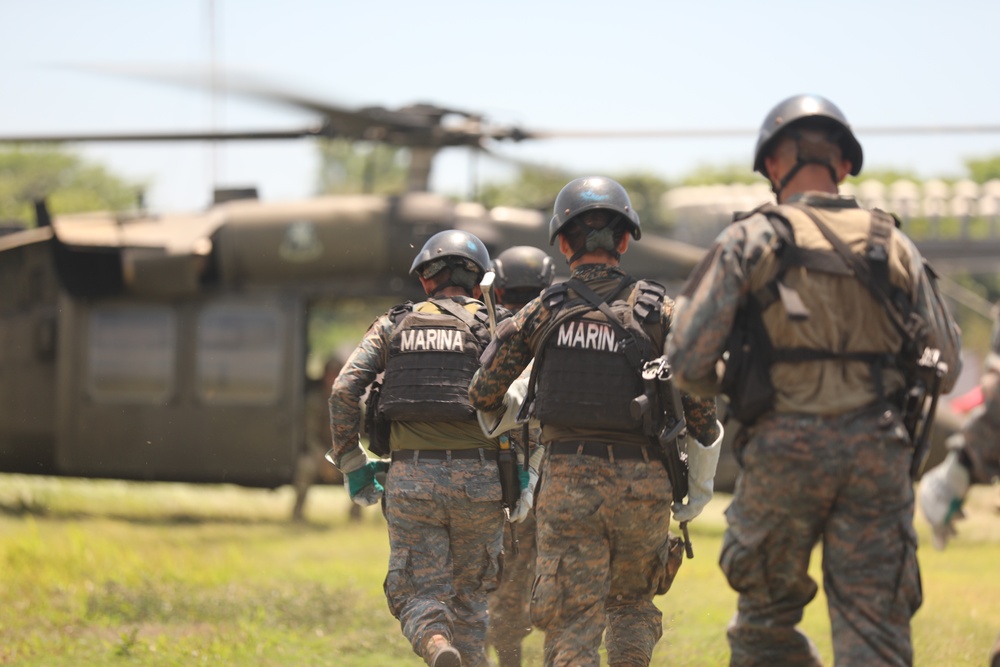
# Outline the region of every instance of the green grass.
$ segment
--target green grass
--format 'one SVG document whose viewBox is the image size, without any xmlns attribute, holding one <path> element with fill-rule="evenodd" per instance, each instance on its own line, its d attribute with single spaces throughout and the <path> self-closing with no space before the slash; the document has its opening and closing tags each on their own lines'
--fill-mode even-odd
<svg viewBox="0 0 1000 667">
<path fill-rule="evenodd" d="M 292 501 L 291 489 L 264 491 L 228 486 L 137 483 L 0 475 L 0 664 L 32 666 L 125 665 L 337 665 L 342 666 L 421 665 L 388 612 L 381 588 L 388 552 L 384 522 L 377 508 L 368 508 L 360 525 L 347 522 L 348 501 L 341 487 L 314 488 L 307 508 L 310 524 L 286 523 Z M 1000 521 L 997 489 L 977 488 L 970 498 L 961 536 L 944 552 L 921 548 L 925 601 L 913 624 L 917 665 L 981 665 L 1000 628 L 1000 583 L 996 565 L 1000 551 Z M 715 564 L 725 523 L 721 515 L 729 497 L 718 497 L 691 529 L 697 557 L 685 562 L 670 594 L 657 599 L 664 612 L 664 635 L 654 655 L 653 665 L 721 665 L 729 659 L 724 631 L 737 600 Z M 803 626 L 832 665 L 828 621 L 822 594 L 807 610 Z M 525 665 L 541 665 L 542 634 L 536 631 L 525 642 Z M 923 544 L 929 544 L 928 532 L 918 523 Z M 814 576 L 819 579 L 819 559 L 813 559 Z"/>
</svg>

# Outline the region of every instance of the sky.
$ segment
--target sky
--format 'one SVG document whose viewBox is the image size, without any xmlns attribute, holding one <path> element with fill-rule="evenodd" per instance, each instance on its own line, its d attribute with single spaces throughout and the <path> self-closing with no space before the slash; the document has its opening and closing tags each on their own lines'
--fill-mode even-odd
<svg viewBox="0 0 1000 667">
<path fill-rule="evenodd" d="M 806 0 L 619 0 L 615 2 L 535 0 L 478 1 L 326 0 L 0 0 L 5 29 L 0 45 L 0 134 L 288 128 L 316 121 L 316 116 L 287 106 L 114 75 L 96 68 L 123 67 L 245 74 L 311 97 L 353 107 L 427 102 L 484 113 L 491 121 L 534 129 L 748 128 L 745 138 L 546 140 L 496 147 L 513 158 L 563 167 L 576 174 L 615 174 L 644 171 L 674 180 L 702 165 L 751 164 L 756 129 L 772 106 L 793 94 L 818 93 L 837 103 L 854 126 L 1000 124 L 1000 87 L 997 82 L 996 26 L 1000 24 L 1000 3 L 988 1 L 858 0 L 819 3 Z M 306 198 L 316 191 L 317 149 L 309 139 L 276 143 L 84 145 L 77 150 L 128 180 L 147 183 L 146 202 L 154 211 L 171 212 L 203 208 L 214 185 L 256 186 L 265 200 Z M 876 137 L 858 133 L 865 151 L 865 167 L 910 170 L 922 178 L 964 175 L 964 160 L 1000 155 L 1000 135 Z M 461 196 L 470 190 L 470 158 L 464 149 L 448 149 L 435 162 L 432 190 Z M 479 161 L 480 180 L 510 178 L 509 165 Z"/>
</svg>

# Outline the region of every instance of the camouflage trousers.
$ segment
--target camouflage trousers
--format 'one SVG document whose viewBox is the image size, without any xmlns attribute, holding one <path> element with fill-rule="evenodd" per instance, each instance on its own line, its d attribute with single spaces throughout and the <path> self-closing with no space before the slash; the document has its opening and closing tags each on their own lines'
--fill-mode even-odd
<svg viewBox="0 0 1000 667">
<path fill-rule="evenodd" d="M 599 648 L 604 631 L 609 664 L 628 667 L 649 665 L 654 647 L 662 635 L 662 615 L 651 600 L 670 583 L 665 581 L 668 559 L 671 488 L 663 465 L 657 461 L 619 460 L 613 463 L 598 457 L 573 454 L 547 456 L 536 507 L 538 551 L 536 575 L 531 601 L 531 620 L 545 632 L 544 663 L 547 667 L 599 667 Z"/>
<path fill-rule="evenodd" d="M 742 453 L 743 470 L 727 513 L 728 526 L 719 562 L 732 588 L 739 593 L 738 611 L 728 630 L 732 666 L 769 665 L 819 665 L 812 643 L 796 628 L 804 609 L 817 593 L 817 586 L 807 573 L 813 547 L 822 540 L 822 570 L 837 665 L 912 665 L 910 621 L 922 600 L 913 521 L 914 499 L 909 470 L 912 452 L 908 437 L 898 421 L 880 428 L 877 411 L 868 410 L 835 417 L 775 414 L 757 423 Z"/>
<path fill-rule="evenodd" d="M 404 460 L 393 462 L 387 475 L 385 508 L 390 544 L 389 568 L 384 587 L 390 609 L 416 653 L 423 657 L 427 641 L 432 635 L 441 634 L 450 640 L 462 655 L 463 666 L 477 667 L 486 663 L 484 646 L 487 629 L 487 593 L 496 588 L 501 570 L 502 533 L 504 526 L 499 477 L 496 461 L 456 460 L 449 462 L 425 459 L 419 462 Z"/>
<path fill-rule="evenodd" d="M 533 512 L 529 512 L 524 521 L 515 525 L 518 542 L 518 555 L 513 555 L 511 535 L 509 530 L 504 530 L 504 561 L 503 576 L 497 589 L 488 595 L 489 611 L 489 630 L 487 643 L 497 650 L 501 665 L 520 664 L 519 649 L 523 640 L 532 630 L 529 611 L 530 593 L 535 574 L 536 551 L 536 520 Z"/>
</svg>

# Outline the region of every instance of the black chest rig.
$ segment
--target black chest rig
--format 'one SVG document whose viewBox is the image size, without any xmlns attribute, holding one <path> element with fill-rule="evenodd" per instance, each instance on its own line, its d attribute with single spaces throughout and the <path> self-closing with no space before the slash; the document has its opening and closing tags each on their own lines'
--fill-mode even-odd
<svg viewBox="0 0 1000 667">
<path fill-rule="evenodd" d="M 773 407 L 776 392 L 769 375 L 773 363 L 800 363 L 830 360 L 859 361 L 871 364 L 876 394 L 886 400 L 882 384 L 882 369 L 892 367 L 907 372 L 916 355 L 915 349 L 925 332 L 924 323 L 914 312 L 908 295 L 889 281 L 888 245 L 895 219 L 879 209 L 871 210 L 871 223 L 864 255 L 856 254 L 807 207 L 791 204 L 780 206 L 766 204 L 749 213 L 738 215 L 737 221 L 757 213 L 764 214 L 773 227 L 778 238 L 778 269 L 774 278 L 761 288 L 749 294 L 745 304 L 738 312 L 726 346 L 726 368 L 720 389 L 729 399 L 729 415 L 748 426 Z M 762 313 L 779 299 L 790 320 L 805 320 L 811 315 L 798 293 L 782 281 L 791 267 L 802 267 L 811 272 L 854 277 L 863 283 L 877 301 L 883 304 L 888 316 L 903 338 L 903 350 L 842 353 L 822 349 L 774 347 L 763 320 Z M 833 250 L 803 248 L 796 245 L 793 228 L 782 209 L 787 205 L 805 213 L 833 246 Z"/>
<path fill-rule="evenodd" d="M 657 283 L 625 277 L 609 297 L 603 300 L 581 281 L 574 279 L 548 288 L 541 295 L 543 306 L 550 311 L 550 317 L 536 339 L 535 360 L 525 405 L 533 405 L 533 414 L 544 424 L 635 432 L 642 432 L 642 419 L 633 417 L 630 411 L 631 401 L 644 392 L 641 374 L 643 362 L 660 355 L 664 334 L 660 325 L 665 288 Z"/>
<path fill-rule="evenodd" d="M 479 358 L 489 341 L 488 314 L 481 304 L 474 313 L 451 299 L 432 299 L 428 302 L 445 312 L 426 312 L 410 303 L 396 307 L 388 315 L 397 325 L 390 340 L 380 410 L 388 419 L 408 421 L 440 421 L 475 420 L 475 411 L 469 402 L 468 387 L 475 372 L 479 367 Z"/>
</svg>

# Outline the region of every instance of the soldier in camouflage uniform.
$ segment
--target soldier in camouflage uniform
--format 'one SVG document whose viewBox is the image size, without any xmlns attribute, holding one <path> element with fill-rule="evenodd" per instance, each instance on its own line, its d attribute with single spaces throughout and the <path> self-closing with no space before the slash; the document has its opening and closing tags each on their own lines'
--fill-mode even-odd
<svg viewBox="0 0 1000 667">
<path fill-rule="evenodd" d="M 883 214 L 862 209 L 852 197 L 837 195 L 840 181 L 861 169 L 862 150 L 839 109 L 820 96 L 803 95 L 779 103 L 765 119 L 757 145 L 754 168 L 770 180 L 780 206 L 760 208 L 722 231 L 679 295 L 668 346 L 678 384 L 699 396 L 715 396 L 724 384 L 732 412 L 746 413 L 746 438 L 736 450 L 743 469 L 729 508 L 720 564 L 733 589 L 739 593 L 738 610 L 728 630 L 732 665 L 818 665 L 814 645 L 795 628 L 818 588 L 807 572 L 812 548 L 822 540 L 822 566 L 837 665 L 911 665 L 910 618 L 922 602 L 913 519 L 912 443 L 899 415 L 906 383 L 901 367 L 916 360 L 902 352 L 906 340 L 892 320 L 896 309 L 907 309 L 923 343 L 939 349 L 948 370 L 941 383 L 948 392 L 960 371 L 960 334 L 914 244 Z M 852 252 L 861 258 L 898 305 L 891 308 L 854 274 Z M 720 380 L 716 366 L 728 349 L 728 366 Z M 748 332 L 753 341 L 727 342 Z M 767 399 L 753 411 L 749 407 L 760 395 Z M 751 362 L 737 363 L 745 351 Z"/>
<path fill-rule="evenodd" d="M 505 531 L 504 546 L 505 560 L 502 580 L 497 590 L 489 595 L 490 624 L 487 644 L 495 647 L 500 667 L 520 667 L 522 641 L 532 630 L 529 612 L 530 591 L 535 573 L 536 547 L 536 522 L 532 508 L 534 483 L 521 465 L 522 498 L 513 517 L 517 524 L 518 555 L 513 556 L 511 533 Z M 553 261 L 543 250 L 528 246 L 515 246 L 504 251 L 495 258 L 493 268 L 496 274 L 495 285 L 498 302 L 514 314 L 553 283 L 555 269 Z M 531 429 L 528 451 L 536 462 L 541 456 L 539 429 Z M 514 439 L 524 452 L 520 429 L 515 429 L 506 436 Z M 537 471 L 538 462 L 529 469 Z"/>
<path fill-rule="evenodd" d="M 499 577 L 504 521 L 495 441 L 483 436 L 467 397 L 468 384 L 489 339 L 485 306 L 471 296 L 479 294 L 479 282 L 490 264 L 487 249 L 477 237 L 459 230 L 432 235 L 414 261 L 410 271 L 418 276 L 429 300 L 398 306 L 376 320 L 340 372 L 329 399 L 334 444 L 328 456 L 346 476 L 351 497 L 362 506 L 377 503 L 384 493 L 376 475 L 388 467 L 384 491 L 390 547 L 389 569 L 384 586 L 389 606 L 414 650 L 432 667 L 479 667 L 486 663 L 484 644 L 487 627 L 487 593 L 495 589 Z M 391 464 L 369 457 L 359 444 L 360 401 L 367 387 L 384 371 L 379 410 L 391 420 Z"/>
<path fill-rule="evenodd" d="M 639 221 L 622 186 L 609 178 L 593 177 L 574 180 L 559 193 L 550 227 L 550 244 L 558 238 L 560 250 L 569 262 L 572 274 L 569 282 L 551 287 L 498 328 L 497 339 L 488 349 L 470 388 L 470 399 L 479 410 L 496 410 L 503 403 L 506 389 L 533 359 L 538 390 L 526 400 L 541 425 L 545 455 L 536 506 L 538 556 L 530 608 L 531 621 L 545 632 L 545 665 L 552 667 L 597 667 L 603 631 L 610 665 L 618 666 L 649 665 L 654 646 L 662 634 L 662 617 L 652 598 L 667 591 L 681 553 L 668 534 L 672 506 L 694 518 L 709 498 L 691 496 L 687 506 L 674 497 L 659 452 L 629 413 L 629 404 L 642 390 L 640 364 L 625 349 L 653 357 L 661 355 L 673 305 L 660 286 L 647 281 L 635 281 L 617 266 L 632 237 L 640 238 Z M 714 465 L 722 428 L 715 419 L 714 400 L 699 401 L 683 397 L 689 432 L 701 443 L 689 446 L 695 457 Z M 602 301 L 618 325 L 592 303 L 588 298 Z"/>
<path fill-rule="evenodd" d="M 963 517 L 961 506 L 971 484 L 990 484 L 1000 476 L 1000 304 L 994 307 L 994 324 L 991 347 L 980 383 L 982 404 L 958 434 L 948 440 L 949 451 L 944 461 L 926 473 L 921 481 L 918 496 L 922 512 L 934 531 L 934 545 L 942 550 L 950 537 L 956 534 L 954 521 Z M 1000 667 L 1000 636 L 991 655 L 991 667 Z"/>
</svg>

